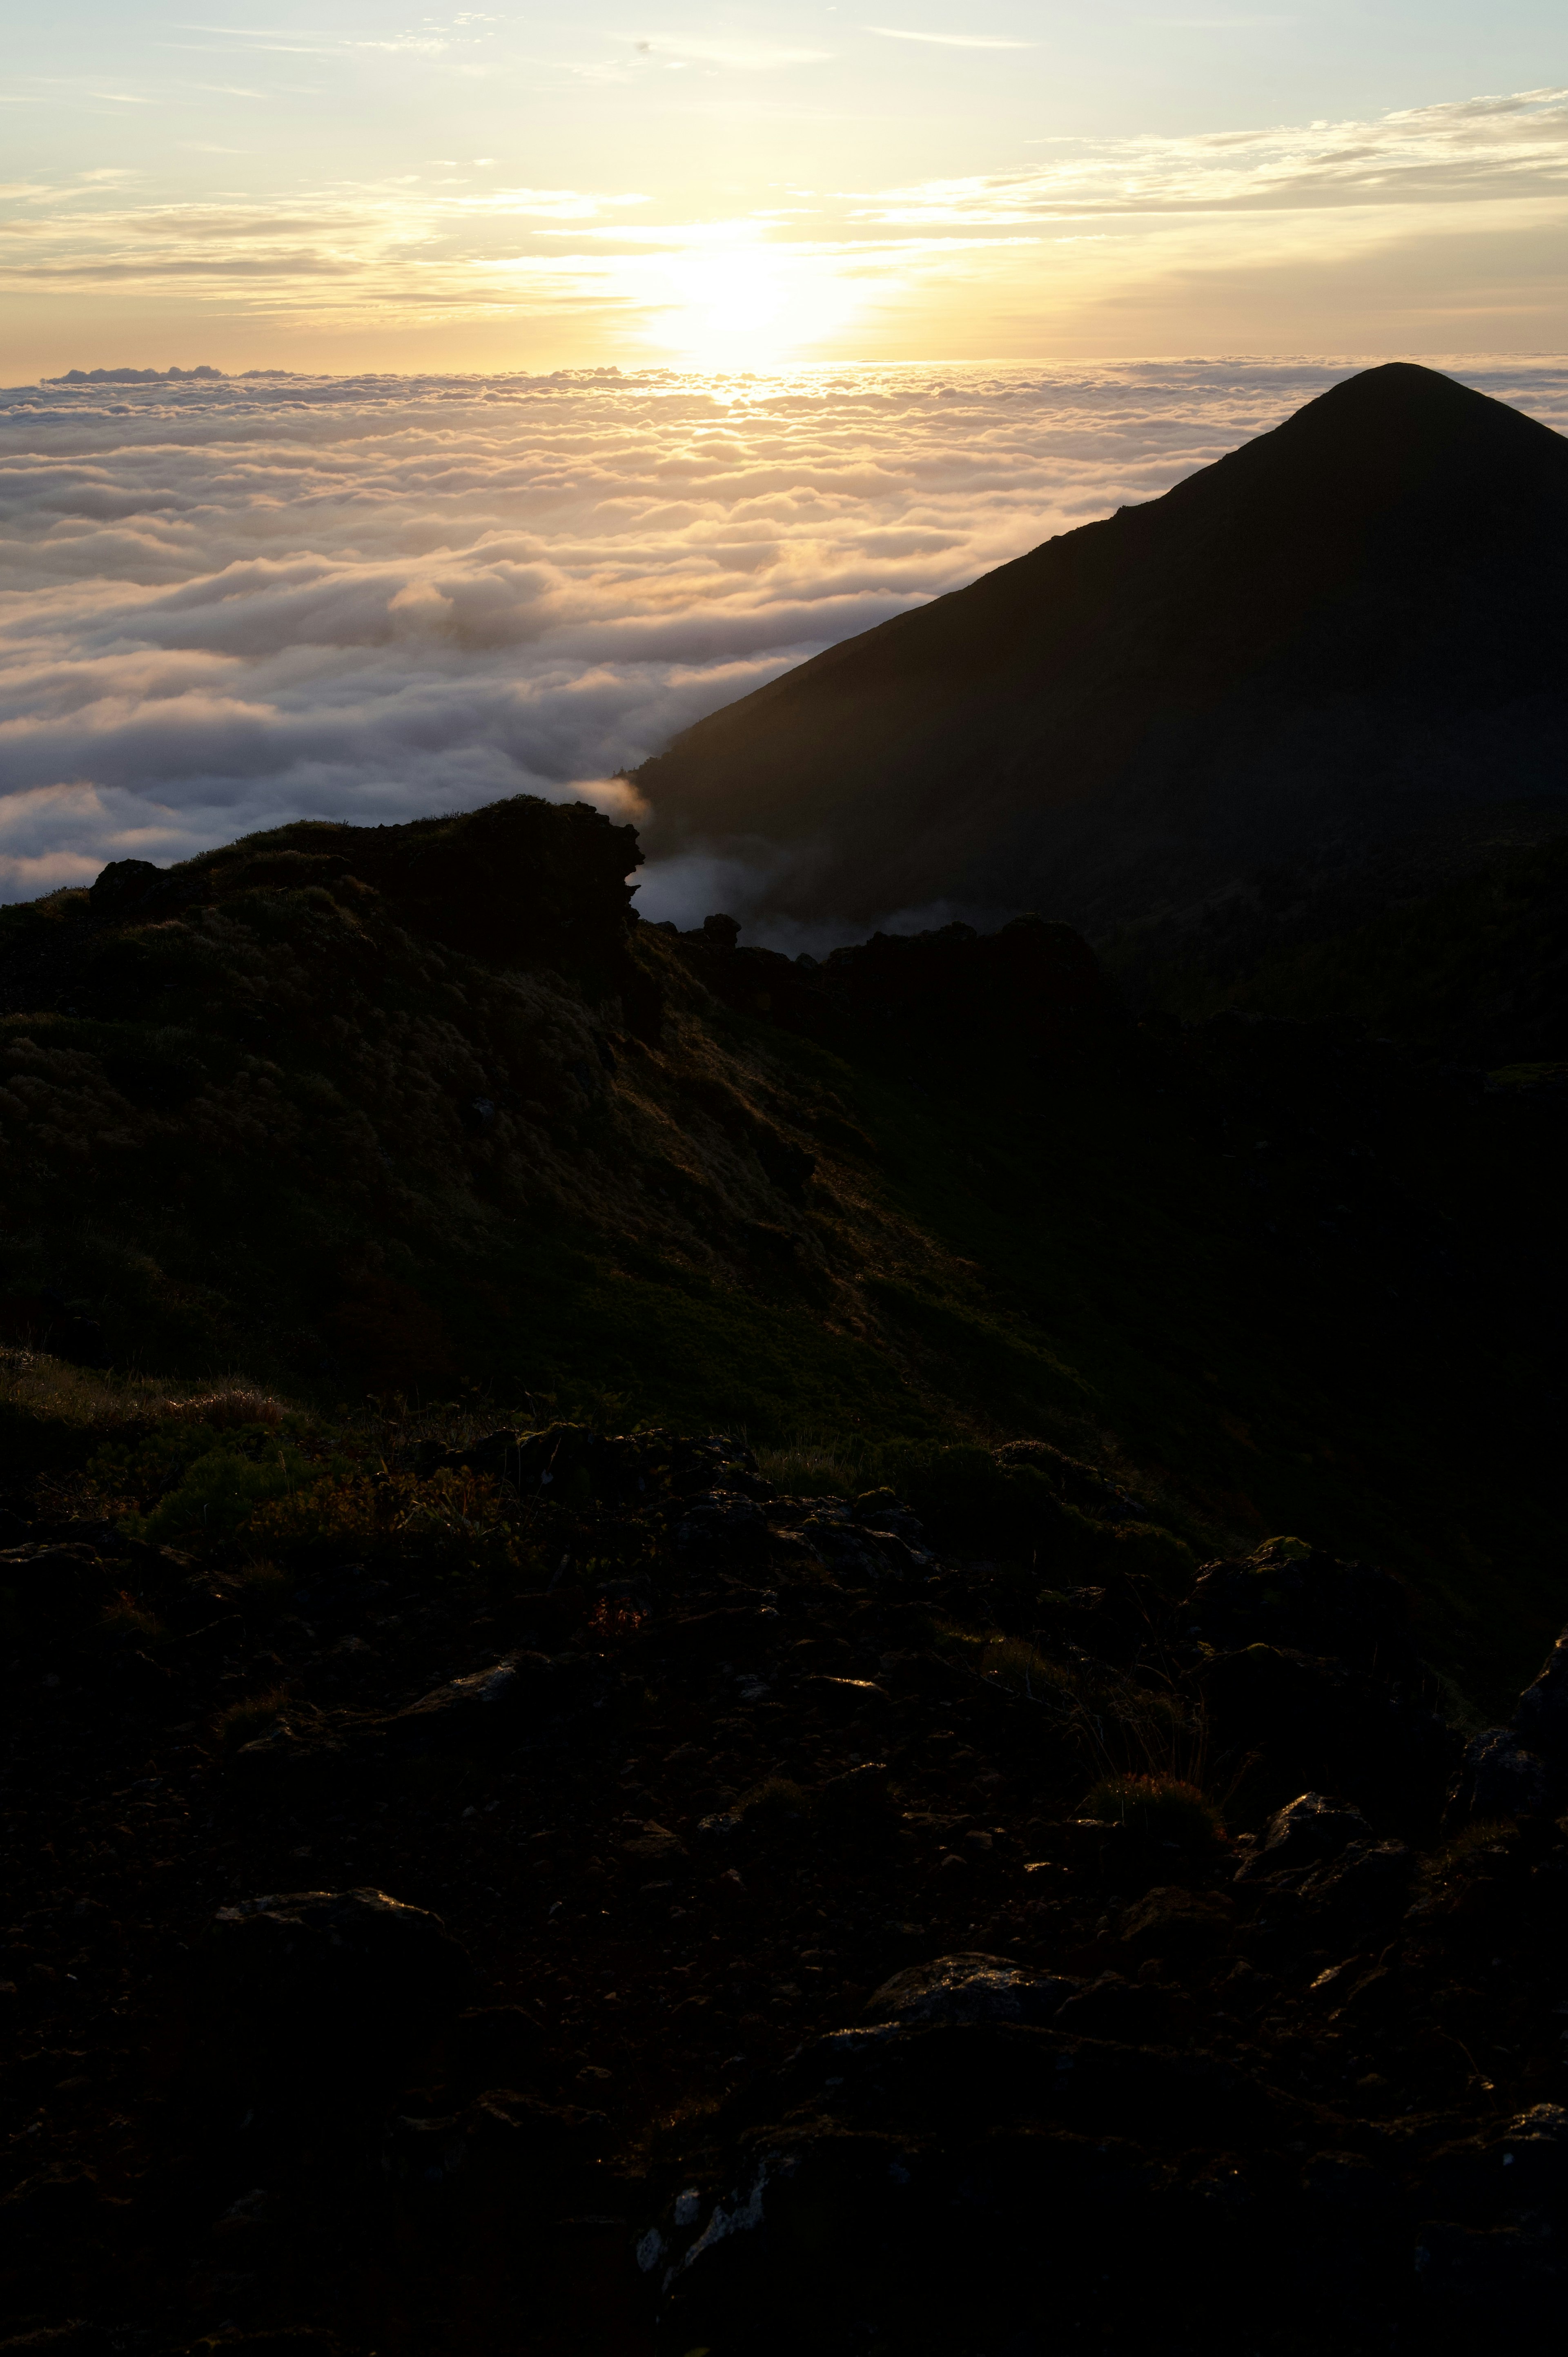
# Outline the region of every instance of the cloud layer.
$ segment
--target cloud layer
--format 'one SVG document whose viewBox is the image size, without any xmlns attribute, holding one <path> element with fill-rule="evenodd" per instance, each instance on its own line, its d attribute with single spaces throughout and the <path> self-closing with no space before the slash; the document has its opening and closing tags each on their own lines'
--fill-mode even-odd
<svg viewBox="0 0 1568 2357">
<path fill-rule="evenodd" d="M 1117 505 L 1147 498 L 1291 412 L 1356 363 L 1239 361 L 1069 367 L 816 368 L 746 377 L 600 371 L 539 378 L 178 380 L 16 388 L 0 395 L 0 899 L 22 899 L 91 877 L 112 856 L 169 860 L 295 816 L 392 822 L 525 791 L 629 807 L 615 779 L 696 717 L 814 651 Z M 1452 362 L 1454 372 L 1560 426 L 1568 425 L 1568 366 Z M 689 865 L 650 877 L 641 905 L 684 920 L 740 889 L 742 879 Z"/>
</svg>

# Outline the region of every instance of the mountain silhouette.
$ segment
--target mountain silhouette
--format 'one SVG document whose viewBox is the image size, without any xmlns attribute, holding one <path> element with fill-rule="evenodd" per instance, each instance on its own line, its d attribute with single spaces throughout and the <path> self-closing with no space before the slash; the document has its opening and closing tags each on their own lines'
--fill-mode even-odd
<svg viewBox="0 0 1568 2357">
<path fill-rule="evenodd" d="M 1059 536 L 972 584 L 836 646 L 695 725 L 637 774 L 651 811 L 642 836 L 655 857 L 700 845 L 740 852 L 768 878 L 763 907 L 803 918 L 863 922 L 940 902 L 970 913 L 1033 907 L 1101 934 L 1128 919 L 1198 908 L 1262 869 L 1352 873 L 1372 850 L 1507 802 L 1561 812 L 1568 729 L 1568 672 L 1562 625 L 1568 584 L 1568 441 L 1551 429 L 1425 367 L 1391 362 L 1337 384 L 1287 420 L 1155 499 Z"/>
</svg>

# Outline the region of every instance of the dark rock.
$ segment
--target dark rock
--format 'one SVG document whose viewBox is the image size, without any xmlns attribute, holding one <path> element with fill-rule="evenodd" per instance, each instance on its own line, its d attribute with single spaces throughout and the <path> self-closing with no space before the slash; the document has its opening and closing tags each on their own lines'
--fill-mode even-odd
<svg viewBox="0 0 1568 2357">
<path fill-rule="evenodd" d="M 1568 1773 L 1568 1632 L 1565 1629 L 1535 1680 L 1523 1691 L 1510 1725 L 1520 1744 L 1550 1765 L 1561 1783 Z"/>
<path fill-rule="evenodd" d="M 111 2357 L 112 2339 L 105 2326 L 76 2318 L 50 2325 L 39 2326 L 0 2341 L 0 2357 Z"/>
<path fill-rule="evenodd" d="M 90 1545 L 27 1545 L 0 1555 L 0 1624 L 15 1640 L 25 1642 L 72 1633 L 88 1626 L 120 1590 L 114 1572 Z"/>
<path fill-rule="evenodd" d="M 370 1577 L 363 1563 L 350 1563 L 320 1572 L 295 1592 L 295 1602 L 316 1621 L 338 1621 L 366 1609 L 387 1592 L 388 1582 Z"/>
<path fill-rule="evenodd" d="M 961 1953 L 907 1968 L 886 1981 L 870 1997 L 864 2011 L 866 2021 L 917 2025 L 1005 2021 L 1040 2024 L 1049 2019 L 1082 1986 L 1078 1980 L 1033 1973 L 1005 1959 L 977 1953 Z"/>
<path fill-rule="evenodd" d="M 1223 1750 L 1242 1755 L 1257 1752 L 1281 1777 L 1294 1781 L 1332 1772 L 1348 1746 L 1364 1727 L 1366 1716 L 1352 1674 L 1339 1662 L 1255 1642 L 1242 1650 L 1216 1656 L 1193 1674 L 1215 1738 Z"/>
<path fill-rule="evenodd" d="M 674 1617 L 665 1621 L 657 1632 L 659 1648 L 696 1664 L 727 1662 L 738 1666 L 756 1664 L 772 1652 L 780 1640 L 778 1614 L 749 1605 L 735 1605 Z"/>
<path fill-rule="evenodd" d="M 553 1675 L 548 1656 L 530 1653 L 508 1656 L 494 1666 L 454 1679 L 378 1724 L 386 1740 L 401 1749 L 459 1749 L 487 1746 L 508 1739 L 526 1725 Z"/>
<path fill-rule="evenodd" d="M 1513 2332 L 1549 2327 L 1560 2318 L 1560 2305 L 1568 2276 L 1560 2244 L 1543 2224 L 1478 2229 L 1434 2221 L 1420 2227 L 1414 2260 L 1418 2286 L 1430 2300 L 1440 2325 L 1461 2331 L 1467 2348 L 1477 2346 L 1472 2335 L 1482 2330 L 1494 2347 Z"/>
<path fill-rule="evenodd" d="M 370 1889 L 343 1891 L 308 1891 L 255 1899 L 220 1910 L 206 1940 L 203 1992 L 215 2025 L 243 2064 L 248 2053 L 290 2071 L 382 2072 L 424 2043 L 456 2006 L 467 1969 L 465 1955 L 435 1916 Z"/>
<path fill-rule="evenodd" d="M 1342 1928 L 1365 1927 L 1399 1914 L 1407 1903 L 1410 1886 L 1417 1863 L 1415 1852 L 1397 1839 L 1375 1843 L 1359 1839 L 1349 1842 L 1338 1857 L 1324 1862 L 1297 1887 L 1296 1902 Z"/>
<path fill-rule="evenodd" d="M 1171 2028 L 1173 1991 L 1167 1987 L 1129 1980 L 1115 1972 L 1108 1972 L 1068 1999 L 1055 2017 L 1055 2027 L 1061 2032 L 1141 2045 L 1162 2042 Z"/>
<path fill-rule="evenodd" d="M 865 1761 L 826 1781 L 817 1797 L 817 1822 L 826 1833 L 867 1833 L 883 1826 L 896 1807 L 886 1762 Z"/>
<path fill-rule="evenodd" d="M 1548 1762 L 1524 1746 L 1511 1728 L 1499 1727 L 1477 1735 L 1466 1747 L 1460 1776 L 1449 1798 L 1449 1819 L 1455 1824 L 1541 1816 L 1551 1809 L 1560 1786 Z"/>
<path fill-rule="evenodd" d="M 456 2180 L 468 2199 L 533 2183 L 571 2163 L 588 2160 L 602 2140 L 604 2115 L 572 2106 L 557 2106 L 505 2089 L 486 2093 L 457 2114 L 441 2116 L 402 2115 L 393 2120 L 382 2147 L 382 2172 L 400 2185 L 436 2191 Z"/>
<path fill-rule="evenodd" d="M 1251 1881 L 1282 1869 L 1308 1866 L 1336 1856 L 1353 1841 L 1373 1842 L 1372 1829 L 1359 1812 L 1316 1792 L 1305 1792 L 1277 1811 L 1270 1822 L 1262 1844 L 1237 1871 L 1236 1881 Z"/>
<path fill-rule="evenodd" d="M 676 1544 L 682 1554 L 703 1565 L 759 1568 L 767 1557 L 768 1524 L 761 1508 L 751 1499 L 735 1492 L 718 1491 L 691 1500 L 676 1530 Z"/>
<path fill-rule="evenodd" d="M 885 1488 L 864 1493 L 855 1500 L 853 1510 L 854 1520 L 875 1534 L 889 1534 L 899 1537 L 909 1549 L 924 1552 L 925 1527 L 915 1514 L 893 1491 Z"/>
<path fill-rule="evenodd" d="M 1400 2190 L 1393 2179 L 1359 2153 L 1328 2150 L 1317 2153 L 1302 2165 L 1301 2190 L 1311 2204 L 1357 2222 L 1374 2220 L 1398 2201 Z"/>
<path fill-rule="evenodd" d="M 622 1843 L 624 1855 L 646 1871 L 668 1874 L 673 1869 L 683 1867 L 688 1856 L 685 1845 L 676 1834 L 653 1822 L 648 1822 Z"/>
<path fill-rule="evenodd" d="M 1558 2104 L 1541 2104 L 1519 2115 L 1500 2129 L 1448 2143 L 1434 2153 L 1421 2172 L 1420 2194 L 1423 2205 L 1441 2203 L 1444 2216 L 1467 2222 L 1553 2208 L 1568 2197 L 1568 2112 Z"/>
<path fill-rule="evenodd" d="M 374 1722 L 359 1720 L 349 1713 L 327 1713 L 306 1702 L 291 1700 L 281 1705 L 272 1726 L 239 1748 L 232 1760 L 232 1772 L 240 1787 L 271 1791 L 279 1779 L 300 1783 L 342 1766 L 359 1745 L 372 1738 Z"/>
<path fill-rule="evenodd" d="M 164 882 L 167 872 L 145 860 L 127 858 L 109 862 L 100 872 L 89 892 L 93 918 L 113 923 L 124 922 L 154 888 Z"/>
<path fill-rule="evenodd" d="M 1245 1560 L 1217 1563 L 1201 1570 L 1182 1618 L 1217 1649 L 1230 1651 L 1262 1643 L 1305 1655 L 1329 1656 L 1386 1678 L 1407 1672 L 1413 1663 L 1413 1641 L 1407 1599 L 1398 1582 L 1381 1570 L 1329 1557 L 1294 1538 L 1273 1539 Z"/>
<path fill-rule="evenodd" d="M 523 2086 L 537 2069 L 546 2037 L 540 2021 L 524 2007 L 512 2004 L 473 2008 L 459 2014 L 446 2032 L 445 2050 L 449 2075 L 456 2085 L 470 2093 Z"/>
<path fill-rule="evenodd" d="M 1226 1943 L 1234 1932 L 1234 1918 L 1230 1903 L 1226 1898 L 1191 1893 L 1177 1886 L 1155 1887 L 1125 1912 L 1120 1923 L 1120 1946 L 1140 1961 L 1159 1958 L 1173 1964 L 1207 1956 Z"/>
<path fill-rule="evenodd" d="M 811 1675 L 803 1680 L 800 1689 L 800 1700 L 835 1722 L 848 1722 L 868 1712 L 878 1712 L 886 1708 L 890 1699 L 886 1689 L 873 1681 L 828 1675 Z"/>
</svg>

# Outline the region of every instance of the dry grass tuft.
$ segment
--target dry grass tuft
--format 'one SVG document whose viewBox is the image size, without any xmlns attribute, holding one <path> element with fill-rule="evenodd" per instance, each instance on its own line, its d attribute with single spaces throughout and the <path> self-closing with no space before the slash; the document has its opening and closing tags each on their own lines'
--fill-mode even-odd
<svg viewBox="0 0 1568 2357">
<path fill-rule="evenodd" d="M 1090 1791 L 1081 1805 L 1082 1815 L 1122 1826 L 1145 1841 L 1196 1850 L 1212 1848 L 1223 1835 L 1219 1814 L 1197 1785 L 1174 1777 L 1155 1774 L 1106 1777 Z"/>
<path fill-rule="evenodd" d="M 1066 1674 L 1026 1640 L 1018 1636 L 996 1635 L 982 1643 L 976 1664 L 982 1675 L 1033 1701 L 1069 1702 L 1073 1692 Z"/>
<path fill-rule="evenodd" d="M 183 1401 L 168 1400 L 162 1404 L 162 1415 L 168 1421 L 202 1425 L 220 1429 L 260 1426 L 274 1429 L 281 1426 L 287 1412 L 285 1405 L 272 1395 L 251 1387 L 231 1386 Z"/>
<path fill-rule="evenodd" d="M 786 1495 L 854 1497 L 865 1487 L 862 1471 L 829 1446 L 793 1445 L 776 1448 L 759 1448 L 755 1451 L 761 1475 Z"/>
</svg>

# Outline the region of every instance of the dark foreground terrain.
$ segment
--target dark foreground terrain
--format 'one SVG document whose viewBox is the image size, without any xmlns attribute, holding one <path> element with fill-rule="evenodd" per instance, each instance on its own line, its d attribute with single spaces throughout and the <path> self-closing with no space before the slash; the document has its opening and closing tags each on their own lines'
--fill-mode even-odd
<svg viewBox="0 0 1568 2357">
<path fill-rule="evenodd" d="M 1135 1021 L 1081 938 L 1041 918 L 866 942 L 814 963 L 748 947 L 723 915 L 684 933 L 630 918 L 631 830 L 523 798 L 410 828 L 287 827 L 162 872 L 137 861 L 0 919 L 0 1658 L 7 1740 L 0 2289 L 7 2357 L 457 2357 L 579 2351 L 648 2357 L 1015 2357 L 1511 2349 L 1562 2312 L 1568 2161 L 1568 1659 L 1520 1695 L 1562 1623 L 1562 846 L 1520 840 L 1488 879 L 1444 868 L 1423 900 L 1334 919 L 1123 943 Z"/>
<path fill-rule="evenodd" d="M 449 1442 L 382 1425 L 330 1493 L 268 1506 L 246 1544 L 174 1550 L 113 1526 L 11 1517 L 1 1566 L 8 1724 L 3 2296 L 16 2350 L 85 2357 L 170 2351 L 777 2352 L 1309 2352 L 1512 2347 L 1562 2314 L 1568 2172 L 1568 1665 L 1557 1655 L 1506 1728 L 1465 1741 L 1436 1711 L 1396 1583 L 1288 1538 L 1203 1567 L 1106 1478 L 1039 1443 L 912 1458 L 908 1495 L 784 1496 L 724 1439 L 598 1438 L 579 1426 Z M 259 1457 L 303 1428 L 273 1401 L 230 1393 L 145 1409 L 136 1447 L 203 1424 Z"/>
</svg>

